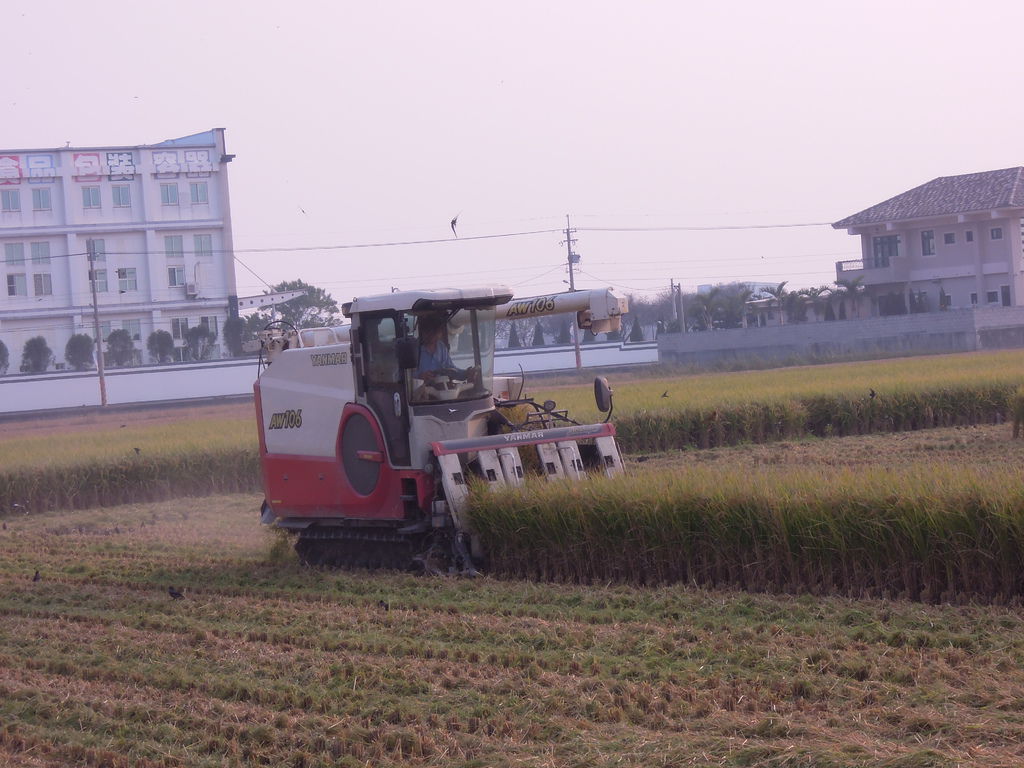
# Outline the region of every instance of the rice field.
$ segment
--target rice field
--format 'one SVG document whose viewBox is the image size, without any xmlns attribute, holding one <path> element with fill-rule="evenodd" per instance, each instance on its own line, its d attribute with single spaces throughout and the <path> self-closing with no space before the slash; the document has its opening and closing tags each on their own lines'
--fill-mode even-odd
<svg viewBox="0 0 1024 768">
<path fill-rule="evenodd" d="M 579 585 L 482 578 L 473 580 L 302 569 L 256 521 L 259 495 L 240 495 L 8 516 L 0 533 L 0 765 L 144 768 L 223 766 L 443 766 L 447 768 L 619 766 L 934 768 L 1015 766 L 1024 762 L 1024 625 L 1017 607 L 924 604 L 890 600 L 755 594 L 677 586 Z M 778 464 L 796 461 L 805 446 L 794 443 Z M 875 447 L 853 446 L 865 464 Z M 731 459 L 724 449 L 709 464 Z"/>
</svg>

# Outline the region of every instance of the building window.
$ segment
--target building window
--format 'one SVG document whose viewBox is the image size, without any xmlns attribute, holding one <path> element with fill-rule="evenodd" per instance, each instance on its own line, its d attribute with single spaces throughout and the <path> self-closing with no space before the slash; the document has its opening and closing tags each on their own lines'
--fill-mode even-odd
<svg viewBox="0 0 1024 768">
<path fill-rule="evenodd" d="M 30 244 L 31 258 L 33 264 L 50 264 L 50 242 L 34 242 Z"/>
<path fill-rule="evenodd" d="M 102 321 L 100 324 L 100 335 L 103 342 L 107 342 L 110 334 L 112 330 L 112 321 Z"/>
<path fill-rule="evenodd" d="M 965 232 L 965 240 L 968 244 L 969 243 L 973 242 L 973 231 L 969 230 Z"/>
<path fill-rule="evenodd" d="M 93 273 L 95 284 L 96 293 L 104 293 L 108 291 L 107 270 L 105 269 L 98 270 L 94 270 Z"/>
<path fill-rule="evenodd" d="M 880 236 L 873 238 L 873 268 L 881 268 L 888 267 L 892 259 L 897 256 L 898 248 L 898 236 L 894 235 Z"/>
<path fill-rule="evenodd" d="M 51 192 L 48 187 L 32 188 L 32 193 L 33 209 L 37 211 L 47 211 L 52 209 L 51 200 Z"/>
<path fill-rule="evenodd" d="M 200 319 L 200 326 L 204 327 L 216 337 L 218 334 L 218 320 L 217 316 L 202 316 Z"/>
<path fill-rule="evenodd" d="M 47 296 L 52 295 L 52 276 L 48 273 L 38 273 L 33 275 L 34 291 L 34 296 Z"/>
<path fill-rule="evenodd" d="M 987 303 L 992 304 L 997 304 L 999 300 L 998 291 L 986 291 L 986 299 Z"/>
<path fill-rule="evenodd" d="M 10 265 L 24 265 L 25 261 L 24 250 L 24 243 L 4 243 L 5 264 Z"/>
<path fill-rule="evenodd" d="M 181 287 L 185 285 L 184 266 L 172 266 L 168 268 L 168 287 Z"/>
<path fill-rule="evenodd" d="M 976 292 L 972 292 L 971 294 L 970 292 L 970 302 L 972 306 L 976 306 L 978 303 L 978 295 Z"/>
<path fill-rule="evenodd" d="M 105 239 L 92 239 L 91 244 L 93 255 L 93 261 L 106 261 Z M 87 242 L 87 249 L 89 247 Z"/>
<path fill-rule="evenodd" d="M 194 250 L 196 257 L 212 257 L 212 235 L 206 234 L 194 235 Z"/>
<path fill-rule="evenodd" d="M 192 204 L 204 204 L 208 203 L 208 188 L 206 182 L 190 182 L 190 198 Z"/>
<path fill-rule="evenodd" d="M 939 299 L 939 305 L 940 309 L 949 309 L 952 305 L 952 299 L 951 295 L 947 293 L 943 290 L 940 290 Z"/>
<path fill-rule="evenodd" d="M 20 201 L 20 190 L 0 190 L 0 209 L 5 212 L 16 212 L 21 210 Z"/>
<path fill-rule="evenodd" d="M 119 292 L 122 293 L 136 291 L 138 287 L 137 282 L 137 272 L 136 268 L 121 268 L 117 270 L 119 285 Z"/>
<path fill-rule="evenodd" d="M 126 208 L 131 206 L 131 202 L 130 187 L 126 185 L 116 185 L 112 187 L 113 203 L 114 207 Z"/>
<path fill-rule="evenodd" d="M 184 340 L 186 332 L 188 329 L 188 322 L 187 318 L 171 318 L 171 334 L 173 339 L 178 340 Z"/>
<path fill-rule="evenodd" d="M 100 192 L 100 188 L 95 186 L 84 186 L 82 190 L 83 207 L 86 209 L 97 209 L 101 207 Z"/>
<path fill-rule="evenodd" d="M 951 245 L 955 244 L 955 233 L 944 233 L 943 240 L 945 245 Z"/>
<path fill-rule="evenodd" d="M 122 329 L 126 331 L 133 340 L 138 341 L 141 339 L 141 321 L 137 319 L 122 320 Z"/>
<path fill-rule="evenodd" d="M 1002 306 L 1007 307 L 1011 306 L 1011 300 L 1010 285 L 1002 285 L 1000 289 L 1001 302 Z"/>
<path fill-rule="evenodd" d="M 27 282 L 25 274 L 7 274 L 7 288 L 8 296 L 27 296 Z"/>
<path fill-rule="evenodd" d="M 161 198 L 161 204 L 165 206 L 175 206 L 179 204 L 178 195 L 178 186 L 175 182 L 174 184 L 160 184 Z"/>
<path fill-rule="evenodd" d="M 921 239 L 922 255 L 927 256 L 935 255 L 934 232 L 933 230 L 924 230 L 921 234 Z"/>
<path fill-rule="evenodd" d="M 990 228 L 990 236 L 991 240 L 1002 240 L 1002 228 L 1000 227 Z"/>
<path fill-rule="evenodd" d="M 184 255 L 183 248 L 183 236 L 179 235 L 164 236 L 165 246 L 165 256 L 168 258 L 175 258 L 182 259 Z"/>
</svg>

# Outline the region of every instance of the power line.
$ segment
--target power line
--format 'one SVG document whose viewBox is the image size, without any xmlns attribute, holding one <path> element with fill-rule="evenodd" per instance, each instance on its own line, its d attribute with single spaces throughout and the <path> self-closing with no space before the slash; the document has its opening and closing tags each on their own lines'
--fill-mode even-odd
<svg viewBox="0 0 1024 768">
<path fill-rule="evenodd" d="M 605 232 L 652 232 L 675 231 L 723 231 L 769 229 L 817 227 L 824 226 L 831 226 L 831 222 L 812 222 L 810 223 L 798 223 L 776 224 L 748 225 L 689 226 L 639 227 L 578 227 L 578 231 Z"/>
</svg>

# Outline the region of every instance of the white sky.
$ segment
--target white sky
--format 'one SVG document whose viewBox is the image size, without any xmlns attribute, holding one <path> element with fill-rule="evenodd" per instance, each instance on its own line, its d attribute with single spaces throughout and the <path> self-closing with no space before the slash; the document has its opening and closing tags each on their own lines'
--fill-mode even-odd
<svg viewBox="0 0 1024 768">
<path fill-rule="evenodd" d="M 525 296 L 564 289 L 566 253 L 561 233 L 455 241 L 448 223 L 458 213 L 461 238 L 564 228 L 570 214 L 581 259 L 578 287 L 614 286 L 628 293 L 656 293 L 674 279 L 688 287 L 725 280 L 788 281 L 791 288 L 832 282 L 836 260 L 860 257 L 856 238 L 827 227 L 703 231 L 601 232 L 591 227 L 718 227 L 832 222 L 938 176 L 1021 165 L 1023 3 L 879 0 L 743 2 L 390 2 L 183 0 L 161 4 L 128 0 L 5 0 L 0 7 L 7 76 L 0 91 L 0 145 L 11 148 L 148 144 L 217 127 L 226 127 L 235 243 L 239 259 L 268 284 L 298 277 L 329 290 L 339 301 L 380 291 L 500 282 Z M 296 248 L 436 239 L 438 244 L 303 251 Z M 267 286 L 237 265 L 239 293 L 258 293 Z"/>
</svg>

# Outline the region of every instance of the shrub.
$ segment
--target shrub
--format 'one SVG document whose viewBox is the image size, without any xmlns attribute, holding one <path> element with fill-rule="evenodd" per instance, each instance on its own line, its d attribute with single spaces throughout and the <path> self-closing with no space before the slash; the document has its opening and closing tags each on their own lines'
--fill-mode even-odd
<svg viewBox="0 0 1024 768">
<path fill-rule="evenodd" d="M 111 361 L 114 366 L 126 366 L 131 364 L 134 354 L 134 343 L 128 331 L 121 329 L 112 330 L 107 339 L 107 353 Z"/>
<path fill-rule="evenodd" d="M 147 349 L 153 361 L 159 363 L 169 362 L 172 357 L 174 349 L 174 342 L 173 338 L 169 332 L 163 329 L 159 329 L 152 332 L 147 339 Z"/>
<path fill-rule="evenodd" d="M 43 336 L 36 336 L 26 341 L 23 351 L 21 368 L 23 372 L 36 373 L 47 371 L 53 360 L 52 352 Z"/>
<path fill-rule="evenodd" d="M 206 325 L 199 325 L 186 330 L 185 337 L 188 351 L 190 359 L 197 361 L 207 359 L 211 353 L 216 336 Z"/>
<path fill-rule="evenodd" d="M 88 334 L 74 334 L 69 339 L 65 348 L 65 360 L 75 371 L 83 371 L 91 368 L 94 362 L 94 341 Z"/>
</svg>

